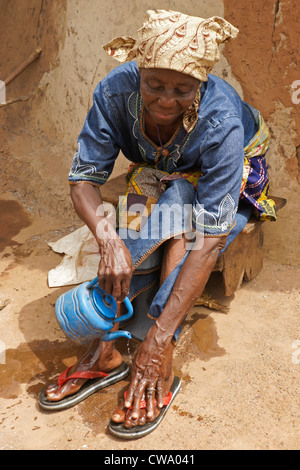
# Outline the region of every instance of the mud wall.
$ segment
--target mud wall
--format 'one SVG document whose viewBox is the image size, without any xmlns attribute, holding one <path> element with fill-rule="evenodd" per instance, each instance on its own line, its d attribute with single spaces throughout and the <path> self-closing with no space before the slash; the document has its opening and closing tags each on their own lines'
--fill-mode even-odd
<svg viewBox="0 0 300 470">
<path fill-rule="evenodd" d="M 295 0 L 267 0 L 262 4 L 257 0 L 251 2 L 231 0 L 167 1 L 117 0 L 112 4 L 103 0 L 28 0 L 24 3 L 17 0 L 0 0 L 0 80 L 4 80 L 38 45 L 42 48 L 42 56 L 7 87 L 7 107 L 0 107 L 0 154 L 2 170 L 1 193 L 14 191 L 31 211 L 45 211 L 62 217 L 62 223 L 69 224 L 74 214 L 68 194 L 67 176 L 76 146 L 77 137 L 92 101 L 92 93 L 97 84 L 117 63 L 103 52 L 102 45 L 117 35 L 135 35 L 136 30 L 142 23 L 145 11 L 150 8 L 163 8 L 183 11 L 189 14 L 205 17 L 215 15 L 224 16 L 241 30 L 238 38 L 223 49 L 224 54 L 214 72 L 232 84 L 244 99 L 260 110 L 271 128 L 272 140 L 268 158 L 272 184 L 271 193 L 288 198 L 288 204 L 279 214 L 279 221 L 265 226 L 266 255 L 283 263 L 299 264 L 299 240 L 295 234 L 299 233 L 299 207 L 297 203 L 299 196 L 299 104 L 293 102 L 292 84 L 300 78 L 297 68 L 297 46 L 299 39 L 296 21 L 300 11 Z M 114 175 L 124 172 L 128 164 L 121 155 L 114 169 Z"/>
<path fill-rule="evenodd" d="M 267 0 L 263 2 L 256 0 L 250 2 L 230 0 L 224 0 L 224 16 L 239 28 L 240 33 L 237 39 L 226 46 L 224 53 L 230 64 L 232 72 L 242 88 L 245 100 L 261 111 L 271 130 L 271 144 L 267 157 L 271 182 L 270 193 L 288 199 L 287 207 L 280 212 L 277 223 L 264 224 L 265 244 L 269 256 L 276 260 L 296 264 L 300 263 L 300 245 L 299 230 L 300 208 L 299 202 L 300 190 L 300 72 L 299 63 L 300 37 L 299 23 L 300 7 L 298 0 Z"/>
</svg>

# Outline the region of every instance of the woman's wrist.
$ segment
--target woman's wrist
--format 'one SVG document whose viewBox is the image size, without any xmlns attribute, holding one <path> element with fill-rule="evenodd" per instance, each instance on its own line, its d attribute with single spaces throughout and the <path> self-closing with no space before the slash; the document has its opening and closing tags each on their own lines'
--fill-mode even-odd
<svg viewBox="0 0 300 470">
<path fill-rule="evenodd" d="M 159 325 L 159 318 L 149 331 L 146 337 L 146 339 L 151 339 L 155 341 L 158 348 L 158 349 L 162 349 L 162 350 L 169 346 L 172 340 L 174 333 L 168 329 L 165 328 Z"/>
<path fill-rule="evenodd" d="M 106 242 L 110 240 L 115 240 L 119 238 L 116 231 L 112 225 L 107 219 L 108 218 L 104 217 L 98 220 L 95 231 L 95 234 L 98 245 L 102 245 Z"/>
</svg>

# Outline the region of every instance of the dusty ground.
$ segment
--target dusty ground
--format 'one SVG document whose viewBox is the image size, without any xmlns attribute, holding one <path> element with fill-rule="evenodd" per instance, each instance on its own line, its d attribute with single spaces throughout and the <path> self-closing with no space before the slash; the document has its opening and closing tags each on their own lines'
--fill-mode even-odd
<svg viewBox="0 0 300 470">
<path fill-rule="evenodd" d="M 230 306 L 228 314 L 197 307 L 190 313 L 175 353 L 175 371 L 182 379 L 182 389 L 160 427 L 147 437 L 135 442 L 121 442 L 107 434 L 107 425 L 111 412 L 116 406 L 118 394 L 126 388 L 126 381 L 91 397 L 76 407 L 61 413 L 49 414 L 41 411 L 37 404 L 38 392 L 56 375 L 75 362 L 82 349 L 65 338 L 56 323 L 54 309 L 56 298 L 68 288 L 49 289 L 47 285 L 47 272 L 60 263 L 61 257 L 50 249 L 47 243 L 58 239 L 78 227 L 79 223 L 67 198 L 66 180 L 76 145 L 75 141 L 91 101 L 91 94 L 100 76 L 112 67 L 100 50 L 103 43 L 120 34 L 129 34 L 120 25 L 132 24 L 132 31 L 139 27 L 147 2 L 120 2 L 120 9 L 105 4 L 101 15 L 96 1 L 86 10 L 83 0 L 15 2 L 6 0 L 3 4 L 1 79 L 5 79 L 38 45 L 44 50 L 41 57 L 7 87 L 7 99 L 17 102 L 1 109 L 0 142 L 1 175 L 0 203 L 0 449 L 191 449 L 300 449 L 299 400 L 300 350 L 299 305 L 300 267 L 291 267 L 266 259 L 264 269 L 256 279 L 243 285 L 234 298 L 224 299 L 220 277 L 214 275 L 210 282 L 210 292 L 220 301 Z M 288 207 L 281 211 L 278 222 L 265 228 L 267 254 L 298 265 L 299 245 L 296 241 L 297 225 L 292 232 L 285 230 L 291 219 L 297 223 L 299 189 L 295 179 L 299 176 L 296 107 L 292 108 L 290 86 L 298 78 L 297 57 L 297 28 L 288 26 L 296 21 L 294 0 L 288 2 L 268 1 L 251 9 L 252 24 L 244 14 L 245 4 L 229 1 L 223 2 L 203 2 L 203 16 L 225 15 L 241 28 L 241 39 L 232 44 L 237 51 L 237 61 L 227 53 L 230 63 L 221 62 L 219 72 L 234 85 L 239 84 L 231 75 L 231 63 L 250 103 L 265 111 L 273 136 L 269 162 L 276 195 L 288 198 Z M 136 344 L 119 341 L 119 345 L 128 362 L 132 361 Z M 170 7 L 170 1 L 152 1 L 151 8 Z M 181 10 L 180 2 L 173 0 L 172 9 Z M 100 20 L 112 30 L 109 34 L 99 24 Z M 249 24 L 265 25 L 259 29 L 249 28 Z M 250 39 L 245 56 L 245 34 Z M 264 50 L 257 60 L 257 50 Z M 282 248 L 287 242 L 289 250 Z"/>
<path fill-rule="evenodd" d="M 24 208 L 15 193 L 11 191 L 1 194 L 0 297 L 1 346 L 0 383 L 1 421 L 0 435 L 1 449 L 105 449 L 109 450 L 132 449 L 184 450 L 209 449 L 300 449 L 299 403 L 300 351 L 299 293 L 300 269 L 266 261 L 263 270 L 255 280 L 244 284 L 233 298 L 223 298 L 221 280 L 217 275 L 211 279 L 209 289 L 218 300 L 230 306 L 229 314 L 225 314 L 202 307 L 194 308 L 190 314 L 176 350 L 174 370 L 182 378 L 182 389 L 160 427 L 150 435 L 138 441 L 119 441 L 107 433 L 107 425 L 111 411 L 115 408 L 118 394 L 126 388 L 126 380 L 90 398 L 76 407 L 60 413 L 49 414 L 40 410 L 37 403 L 37 394 L 51 378 L 73 363 L 83 349 L 66 339 L 56 324 L 54 306 L 57 296 L 69 288 L 50 289 L 47 285 L 47 272 L 61 262 L 61 257 L 50 249 L 46 242 L 57 239 L 76 228 L 77 222 L 69 226 L 68 220 Z M 127 360 L 131 362 L 136 345 L 121 339 L 119 344 Z"/>
</svg>

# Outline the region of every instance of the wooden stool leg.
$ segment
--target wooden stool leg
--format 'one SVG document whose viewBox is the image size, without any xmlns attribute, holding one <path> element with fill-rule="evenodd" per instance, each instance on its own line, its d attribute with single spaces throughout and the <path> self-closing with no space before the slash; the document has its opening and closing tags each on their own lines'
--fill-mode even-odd
<svg viewBox="0 0 300 470">
<path fill-rule="evenodd" d="M 225 296 L 231 296 L 239 289 L 244 279 L 249 281 L 259 274 L 263 266 L 263 238 L 262 223 L 258 222 L 253 225 L 252 229 L 249 233 L 241 232 L 236 238 L 227 248 L 223 255 L 223 272 L 222 270 L 225 292 Z"/>
</svg>

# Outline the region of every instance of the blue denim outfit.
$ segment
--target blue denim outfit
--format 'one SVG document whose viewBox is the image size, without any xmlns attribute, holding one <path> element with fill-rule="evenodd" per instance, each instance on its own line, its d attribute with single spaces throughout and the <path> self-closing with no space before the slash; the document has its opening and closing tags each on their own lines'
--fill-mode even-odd
<svg viewBox="0 0 300 470">
<path fill-rule="evenodd" d="M 178 232 L 176 216 L 174 225 L 169 224 L 164 235 L 151 232 L 151 239 L 142 235 L 147 230 L 163 203 L 173 204 L 178 202 L 192 206 L 191 219 L 193 230 L 202 234 L 206 237 L 228 235 L 227 244 L 242 230 L 251 214 L 251 206 L 244 204 L 238 211 L 244 160 L 244 148 L 257 131 L 256 116 L 258 112 L 242 101 L 232 87 L 220 78 L 210 74 L 207 82 L 203 82 L 201 88 L 201 98 L 197 124 L 191 132 L 187 133 L 182 125 L 164 147 L 170 152 L 166 157 L 161 154 L 162 149 L 148 138 L 143 129 L 144 108 L 140 90 L 140 76 L 135 62 L 130 62 L 116 68 L 99 83 L 94 93 L 94 100 L 78 139 L 78 147 L 69 176 L 69 183 L 88 182 L 100 186 L 106 182 L 111 173 L 120 150 L 130 162 L 150 164 L 167 173 L 184 172 L 200 168 L 203 174 L 199 179 L 197 190 L 186 180 L 182 179 L 171 181 L 149 217 L 149 225 L 144 227 L 138 236 L 125 231 L 119 231 L 132 256 L 135 272 L 132 279 L 129 298 L 134 299 L 140 293 L 155 285 L 160 260 L 159 255 L 162 242 Z M 161 288 L 157 287 L 150 301 L 149 316 L 155 319 L 159 316 L 170 294 L 179 271 L 189 252 L 170 275 Z M 192 227 L 182 228 L 181 233 L 188 231 Z M 183 226 L 189 223 L 184 219 Z M 179 214 L 180 221 L 183 214 Z"/>
<path fill-rule="evenodd" d="M 201 85 L 201 100 L 197 125 L 189 134 L 182 126 L 166 146 L 170 153 L 166 158 L 159 154 L 161 150 L 147 137 L 143 129 L 143 104 L 140 92 L 140 78 L 135 62 L 130 62 L 116 68 L 101 81 L 94 92 L 94 103 L 88 115 L 78 139 L 78 150 L 75 155 L 69 178 L 70 183 L 86 181 L 99 185 L 104 184 L 110 175 L 120 150 L 130 162 L 145 162 L 156 165 L 158 169 L 171 173 L 175 171 L 183 172 L 200 167 L 204 175 L 199 179 L 198 189 L 193 202 L 194 206 L 193 223 L 196 230 L 204 231 L 207 236 L 227 235 L 234 224 L 240 194 L 244 157 L 244 147 L 257 131 L 255 119 L 255 110 L 241 100 L 238 95 L 228 83 L 212 75 Z M 204 218 L 204 227 L 196 223 L 200 211 Z M 199 204 L 203 209 L 198 209 Z"/>
</svg>

